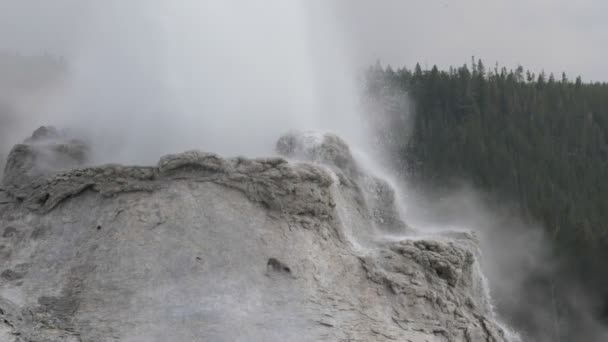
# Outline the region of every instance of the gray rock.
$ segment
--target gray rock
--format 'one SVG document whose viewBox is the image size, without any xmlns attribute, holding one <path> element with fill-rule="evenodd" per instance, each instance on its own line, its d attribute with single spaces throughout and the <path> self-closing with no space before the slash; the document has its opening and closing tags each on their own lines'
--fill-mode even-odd
<svg viewBox="0 0 608 342">
<path fill-rule="evenodd" d="M 112 165 L 49 172 L 34 184 L 21 183 L 20 177 L 6 177 L 3 182 L 8 197 L 17 199 L 0 212 L 0 271 L 0 341 L 440 341 L 506 341 L 505 332 L 495 319 L 479 265 L 479 253 L 474 237 L 468 233 L 424 238 L 402 235 L 386 238 L 375 231 L 378 217 L 398 217 L 394 212 L 376 212 L 364 193 L 368 188 L 360 182 L 369 176 L 357 169 L 354 160 L 338 154 L 346 151 L 340 142 L 334 152 L 321 154 L 326 159 L 298 162 L 275 158 L 261 159 L 227 158 L 196 151 L 164 156 L 155 167 L 131 167 Z M 394 198 L 387 183 L 376 183 L 378 202 L 394 206 Z M 13 154 L 13 162 L 26 172 L 29 158 L 31 154 Z"/>
<path fill-rule="evenodd" d="M 343 192 L 349 192 L 348 197 L 352 197 L 356 201 L 357 205 L 374 224 L 380 230 L 389 233 L 406 233 L 411 234 L 415 231 L 403 221 L 397 212 L 395 191 L 387 182 L 363 170 L 354 159 L 346 142 L 336 135 L 329 133 L 324 134 L 300 132 L 292 132 L 280 137 L 276 145 L 276 150 L 279 154 L 292 159 L 304 160 L 328 166 L 335 172 Z"/>
<path fill-rule="evenodd" d="M 22 200 L 24 195 L 21 190 L 31 189 L 46 183 L 46 178 L 53 174 L 83 166 L 88 160 L 89 147 L 82 141 L 69 138 L 53 127 L 47 127 L 43 126 L 36 130 L 31 137 L 26 139 L 23 144 L 19 144 L 13 147 L 7 159 L 4 171 L 2 186 L 5 192 L 12 194 L 15 199 Z M 0 205 L 3 199 L 0 195 Z"/>
<path fill-rule="evenodd" d="M 328 133 L 321 134 L 314 132 L 296 132 L 294 131 L 284 135 L 277 140 L 276 149 L 277 153 L 286 157 L 311 161 L 326 165 L 337 171 L 344 173 L 350 179 L 360 176 L 360 171 L 352 155 L 349 147 L 344 140 L 334 134 Z"/>
</svg>

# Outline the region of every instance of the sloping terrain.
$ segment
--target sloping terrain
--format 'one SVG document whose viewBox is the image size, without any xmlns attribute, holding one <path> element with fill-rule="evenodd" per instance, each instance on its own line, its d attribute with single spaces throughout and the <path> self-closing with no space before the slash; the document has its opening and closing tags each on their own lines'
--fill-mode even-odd
<svg viewBox="0 0 608 342">
<path fill-rule="evenodd" d="M 237 158 L 226 159 L 216 155 L 195 151 L 161 157 L 157 166 L 135 167 L 112 165 L 86 167 L 88 148 L 81 142 L 67 139 L 51 128 L 40 128 L 26 143 L 15 146 L 9 156 L 0 197 L 0 341 L 484 341 L 506 341 L 505 331 L 496 323 L 479 265 L 479 253 L 474 236 L 465 232 L 447 233 L 443 236 L 423 237 L 397 216 L 394 192 L 387 183 L 360 169 L 343 140 L 333 135 L 310 136 L 293 133 L 280 138 L 276 150 L 286 158 L 249 159 Z"/>
</svg>

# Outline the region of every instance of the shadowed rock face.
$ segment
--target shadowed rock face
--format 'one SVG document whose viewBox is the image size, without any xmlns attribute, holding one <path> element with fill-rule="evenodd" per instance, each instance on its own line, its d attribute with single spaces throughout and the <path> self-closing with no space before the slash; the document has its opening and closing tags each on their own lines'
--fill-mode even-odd
<svg viewBox="0 0 608 342">
<path fill-rule="evenodd" d="M 37 145 L 29 141 L 14 148 L 0 194 L 0 341 L 439 341 L 506 341 L 505 333 L 495 321 L 478 264 L 479 255 L 473 235 L 465 233 L 433 238 L 412 237 L 412 231 L 396 214 L 391 186 L 360 171 L 341 138 L 323 138 L 331 147 L 317 146 L 314 154 L 306 149 L 297 162 L 278 158 L 257 159 L 223 158 L 213 154 L 193 151 L 162 157 L 157 166 L 135 167 L 113 165 L 70 169 L 49 167 L 36 170 L 34 183 L 30 181 L 42 148 L 56 151 L 54 142 Z M 279 150 L 291 159 L 296 158 L 297 140 L 283 136 Z M 364 182 L 370 179 L 383 184 L 375 202 Z M 385 229 L 393 229 L 390 240 L 378 233 Z M 74 155 L 60 148 L 59 159 Z M 81 158 L 67 158 L 79 166 L 86 154 Z M 377 217 L 396 221 L 383 225 Z"/>
</svg>

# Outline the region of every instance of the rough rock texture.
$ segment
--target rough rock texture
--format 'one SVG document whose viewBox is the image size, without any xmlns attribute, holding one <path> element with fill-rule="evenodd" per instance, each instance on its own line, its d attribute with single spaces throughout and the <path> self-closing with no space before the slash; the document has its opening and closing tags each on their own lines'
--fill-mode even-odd
<svg viewBox="0 0 608 342">
<path fill-rule="evenodd" d="M 60 171 L 54 168 L 38 169 L 35 183 L 14 174 L 31 174 L 30 165 L 39 165 L 29 143 L 14 148 L 0 195 L 0 341 L 442 341 L 506 341 L 505 333 L 495 320 L 478 263 L 478 253 L 474 237 L 467 233 L 431 238 L 378 234 L 378 221 L 361 182 L 368 177 L 355 164 L 345 144 L 336 137 L 340 149 L 327 160 L 296 162 L 279 158 L 259 159 L 225 159 L 216 155 L 194 151 L 164 156 L 155 167 L 128 167 L 112 165 Z M 410 231 L 400 220 L 403 234 Z"/>
<path fill-rule="evenodd" d="M 70 139 L 53 127 L 40 127 L 22 144 L 15 145 L 8 156 L 4 172 L 3 185 L 15 198 L 22 199 L 28 198 L 28 189 L 32 189 L 45 184 L 49 175 L 82 166 L 87 162 L 88 147 L 84 142 L 74 139 Z"/>
<path fill-rule="evenodd" d="M 342 192 L 349 192 L 348 196 L 355 200 L 367 215 L 372 224 L 381 231 L 387 233 L 413 233 L 413 229 L 407 226 L 400 217 L 397 210 L 394 190 L 386 181 L 367 172 L 357 164 L 351 153 L 349 146 L 339 137 L 330 133 L 321 134 L 313 132 L 292 132 L 281 137 L 278 141 L 276 147 L 277 152 L 285 157 L 300 160 L 305 160 L 329 166 L 338 177 Z"/>
</svg>

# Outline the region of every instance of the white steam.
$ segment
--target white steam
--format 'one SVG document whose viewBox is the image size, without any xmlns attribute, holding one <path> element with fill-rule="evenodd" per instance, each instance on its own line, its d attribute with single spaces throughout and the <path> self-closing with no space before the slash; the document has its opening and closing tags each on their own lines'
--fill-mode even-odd
<svg viewBox="0 0 608 342">
<path fill-rule="evenodd" d="M 221 0 L 215 1 L 125 1 L 110 0 L 77 7 L 80 19 L 71 22 L 74 35 L 63 49 L 68 63 L 67 83 L 61 86 L 61 94 L 41 112 L 27 114 L 28 128 L 42 124 L 51 124 L 71 128 L 78 134 L 91 139 L 97 151 L 95 162 L 154 163 L 162 154 L 190 149 L 199 149 L 223 154 L 256 156 L 271 154 L 276 137 L 291 129 L 328 129 L 337 132 L 351 141 L 362 136 L 363 129 L 359 123 L 356 73 L 350 62 L 348 48 L 334 26 L 331 8 L 318 1 L 278 0 L 254 1 Z"/>
</svg>

